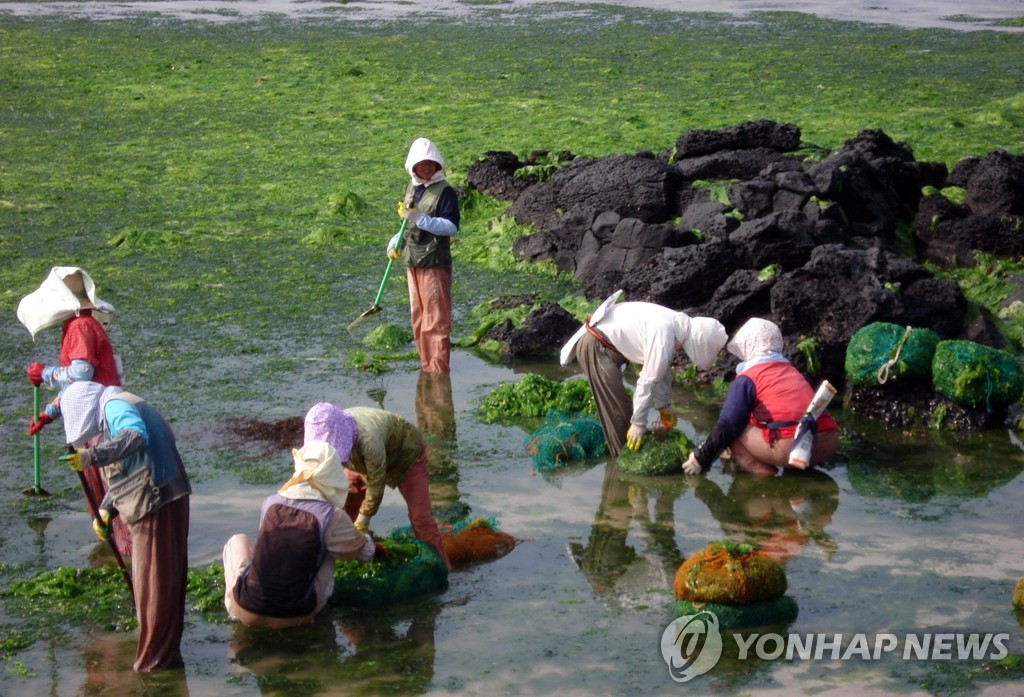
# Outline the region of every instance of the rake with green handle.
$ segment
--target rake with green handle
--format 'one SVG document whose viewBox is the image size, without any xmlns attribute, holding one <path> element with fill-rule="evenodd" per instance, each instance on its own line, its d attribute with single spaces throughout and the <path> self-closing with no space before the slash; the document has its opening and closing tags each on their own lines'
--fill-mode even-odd
<svg viewBox="0 0 1024 697">
<path fill-rule="evenodd" d="M 366 318 L 378 313 L 382 311 L 380 304 L 387 280 L 389 276 L 394 260 L 389 258 L 386 268 L 375 299 L 373 305 L 362 313 L 352 322 L 346 327 L 350 330 Z M 407 220 L 403 219 L 398 235 L 396 245 L 396 249 L 401 247 Z"/>
<path fill-rule="evenodd" d="M 52 495 L 41 487 L 41 456 L 40 435 L 38 431 L 33 436 L 33 459 L 34 481 L 33 487 L 25 490 L 21 493 L 28 495 L 44 497 L 49 497 Z M 33 385 L 33 418 L 36 418 L 40 410 L 39 385 Z"/>
</svg>

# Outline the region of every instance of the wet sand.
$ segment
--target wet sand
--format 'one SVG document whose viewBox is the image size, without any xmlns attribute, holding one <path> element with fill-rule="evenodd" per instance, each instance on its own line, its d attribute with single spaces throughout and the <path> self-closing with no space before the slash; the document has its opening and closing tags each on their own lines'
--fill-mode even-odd
<svg viewBox="0 0 1024 697">
<path fill-rule="evenodd" d="M 908 28 L 941 28 L 967 31 L 976 30 L 1024 31 L 1024 26 L 1009 27 L 997 25 L 997 21 L 1024 17 L 1024 0 L 982 0 L 966 3 L 949 0 L 864 0 L 845 2 L 828 2 L 820 0 L 787 0 L 779 2 L 755 0 L 615 0 L 603 4 L 667 11 L 729 14 L 745 20 L 761 12 L 798 12 L 835 20 L 902 26 Z M 299 0 L 145 0 L 122 2 L 22 2 L 0 3 L 0 13 L 16 16 L 54 16 L 87 18 L 104 21 L 132 16 L 161 15 L 180 20 L 198 20 L 221 23 L 278 17 L 315 20 L 339 19 L 354 20 L 395 20 L 409 16 L 411 3 L 400 0 L 383 0 L 367 2 L 326 2 Z M 534 6 L 555 4 L 550 0 L 512 0 L 490 4 L 463 3 L 440 0 L 417 0 L 413 6 L 417 15 L 444 15 L 465 17 L 495 11 L 515 11 Z M 594 4 L 589 2 L 561 2 L 582 7 Z"/>
</svg>

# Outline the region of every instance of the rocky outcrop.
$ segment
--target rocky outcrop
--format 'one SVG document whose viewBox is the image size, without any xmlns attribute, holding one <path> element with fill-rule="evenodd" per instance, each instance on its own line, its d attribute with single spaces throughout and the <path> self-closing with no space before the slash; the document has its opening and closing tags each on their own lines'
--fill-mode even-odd
<svg viewBox="0 0 1024 697">
<path fill-rule="evenodd" d="M 932 329 L 943 338 L 966 338 L 995 345 L 1003 341 L 992 322 L 965 325 L 967 303 L 957 283 L 934 277 L 921 260 L 944 266 L 973 262 L 975 250 L 1012 258 L 1024 255 L 1024 156 L 997 151 L 983 157 L 965 159 L 950 172 L 944 163 L 917 162 L 910 147 L 877 130 L 865 130 L 831 153 L 801 151 L 800 129 L 795 125 L 760 120 L 720 130 L 693 130 L 680 135 L 671 153 L 622 155 L 596 159 L 574 158 L 544 181 L 527 186 L 514 198 L 508 212 L 520 224 L 533 226 L 538 232 L 517 239 L 512 252 L 522 260 L 553 260 L 559 269 L 574 274 L 588 299 L 597 300 L 622 287 L 629 299 L 650 301 L 687 312 L 716 317 L 732 332 L 753 315 L 773 319 L 784 331 L 789 359 L 808 373 L 843 387 L 844 350 L 854 332 L 877 320 Z M 514 177 L 509 156 L 489 152 L 478 171 Z M 492 178 L 478 183 L 472 169 L 468 185 L 508 192 L 514 188 Z M 962 205 L 935 193 L 952 185 L 966 190 Z M 719 361 L 720 371 L 728 374 L 730 360 Z"/>
</svg>

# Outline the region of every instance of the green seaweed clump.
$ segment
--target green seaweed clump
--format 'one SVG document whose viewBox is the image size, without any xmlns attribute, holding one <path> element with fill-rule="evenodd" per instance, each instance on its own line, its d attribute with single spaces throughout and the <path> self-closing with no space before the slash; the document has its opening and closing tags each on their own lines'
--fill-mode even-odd
<svg viewBox="0 0 1024 697">
<path fill-rule="evenodd" d="M 673 474 L 680 474 L 682 465 L 694 447 L 692 441 L 681 431 L 673 429 L 663 433 L 655 432 L 646 436 L 638 450 L 625 449 L 619 455 L 616 461 L 616 465 L 620 471 L 626 474 L 651 476 Z"/>
<path fill-rule="evenodd" d="M 1004 351 L 965 340 L 948 340 L 937 343 L 932 366 L 933 386 L 936 392 L 963 407 L 992 409 L 1005 407 L 1019 400 L 1024 390 L 1024 374 L 1012 355 Z"/>
<path fill-rule="evenodd" d="M 59 567 L 51 571 L 43 572 L 32 578 L 13 582 L 2 594 L 13 599 L 12 605 L 16 613 L 28 616 L 54 616 L 75 624 L 99 626 L 109 631 L 129 631 L 137 626 L 131 595 L 120 569 L 113 566 L 104 566 L 95 568 L 79 569 L 71 567 Z"/>
<path fill-rule="evenodd" d="M 1018 610 L 1024 611 L 1024 577 L 1022 577 L 1015 586 L 1013 593 L 1013 606 Z"/>
<path fill-rule="evenodd" d="M 422 540 L 402 534 L 393 538 L 384 538 L 377 542 L 390 553 L 385 557 L 364 562 L 356 560 L 338 561 L 335 565 L 335 587 L 331 601 L 335 606 L 358 607 L 371 607 L 410 600 L 445 589 L 449 575 L 446 566 L 434 550 Z"/>
<path fill-rule="evenodd" d="M 931 375 L 933 358 L 940 336 L 931 329 L 904 327 L 888 322 L 875 322 L 864 326 L 855 333 L 848 344 L 845 359 L 845 369 L 847 377 L 853 384 L 864 387 L 876 387 L 888 383 L 904 383 L 915 380 L 926 381 Z"/>
<path fill-rule="evenodd" d="M 362 344 L 372 349 L 393 351 L 409 344 L 413 338 L 412 331 L 389 323 L 378 326 L 362 338 Z"/>
<path fill-rule="evenodd" d="M 558 381 L 533 373 L 528 373 L 517 381 L 509 383 L 503 383 L 480 401 L 479 416 L 481 422 L 487 424 L 505 421 L 519 417 L 531 417 L 542 418 L 551 410 L 592 415 L 596 414 L 596 407 L 588 383 L 584 380 L 577 379 Z"/>
<path fill-rule="evenodd" d="M 205 620 L 215 623 L 225 623 L 228 619 L 224 603 L 225 589 L 224 571 L 222 563 L 212 563 L 205 567 L 199 568 L 192 568 L 188 569 L 186 593 L 191 608 L 201 614 Z"/>
</svg>

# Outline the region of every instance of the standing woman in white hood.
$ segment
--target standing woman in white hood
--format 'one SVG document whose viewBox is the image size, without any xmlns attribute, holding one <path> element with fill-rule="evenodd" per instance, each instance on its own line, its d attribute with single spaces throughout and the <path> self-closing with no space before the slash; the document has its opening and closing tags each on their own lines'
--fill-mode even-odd
<svg viewBox="0 0 1024 697">
<path fill-rule="evenodd" d="M 412 143 L 404 165 L 411 178 L 398 209 L 399 214 L 406 222 L 401 247 L 396 234 L 387 246 L 387 256 L 391 259 L 401 258 L 407 266 L 407 277 L 410 299 L 411 326 L 421 361 L 421 370 L 426 373 L 448 373 L 450 369 L 451 296 L 452 262 L 450 249 L 451 237 L 457 233 L 460 217 L 457 194 L 444 177 L 444 159 L 436 145 L 427 138 L 418 138 Z"/>
</svg>

